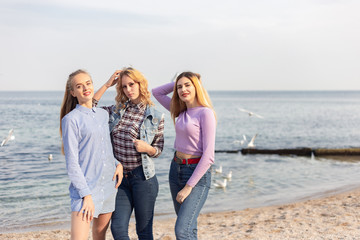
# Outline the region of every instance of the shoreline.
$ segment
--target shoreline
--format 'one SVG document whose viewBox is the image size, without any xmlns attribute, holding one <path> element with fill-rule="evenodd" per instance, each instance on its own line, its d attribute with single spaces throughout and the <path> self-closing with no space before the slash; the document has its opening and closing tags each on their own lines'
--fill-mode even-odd
<svg viewBox="0 0 360 240">
<path fill-rule="evenodd" d="M 246 209 L 255 209 L 276 206 L 286 205 L 294 203 L 301 202 L 308 200 L 323 198 L 347 192 L 358 189 L 360 190 L 360 184 L 352 184 L 354 185 L 349 185 L 324 191 L 298 197 L 294 199 L 289 199 L 281 201 L 277 201 L 270 203 L 262 205 L 244 208 L 239 210 L 237 209 L 218 210 L 214 209 L 211 211 L 203 209 L 200 214 L 222 213 L 236 211 L 243 211 Z M 70 229 L 70 216 L 69 221 L 47 222 L 49 223 L 38 224 L 30 226 L 11 228 L 4 230 L 0 230 L 0 237 L 2 233 L 3 234 L 20 233 L 25 233 L 42 231 L 65 230 Z M 172 219 L 176 217 L 175 212 L 168 212 L 164 213 L 155 213 L 154 218 L 154 222 L 159 221 Z M 133 213 L 129 222 L 132 223 L 135 221 L 134 215 Z"/>
<path fill-rule="evenodd" d="M 319 196 L 297 201 L 297 202 L 278 205 L 255 208 L 248 208 L 243 210 L 206 213 L 200 214 L 198 221 L 198 233 L 199 239 L 312 239 L 360 239 L 360 186 L 352 189 L 336 189 L 333 191 L 328 191 Z M 0 239 L 20 240 L 31 239 L 70 239 L 70 232 L 68 229 L 56 229 L 52 230 L 46 230 L 26 232 L 0 233 Z M 174 231 L 175 217 L 162 218 L 155 217 L 154 224 L 154 239 L 168 240 L 175 239 Z M 134 221 L 130 222 L 129 235 L 131 239 L 137 239 Z M 107 234 L 107 239 L 112 239 L 109 228 Z"/>
</svg>

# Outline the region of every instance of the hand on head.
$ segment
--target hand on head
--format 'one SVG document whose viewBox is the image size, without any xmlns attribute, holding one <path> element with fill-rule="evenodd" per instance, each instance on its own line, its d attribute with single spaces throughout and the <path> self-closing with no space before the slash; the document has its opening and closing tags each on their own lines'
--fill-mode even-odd
<svg viewBox="0 0 360 240">
<path fill-rule="evenodd" d="M 117 85 L 118 79 L 119 81 L 120 73 L 123 71 L 121 70 L 116 70 L 105 84 L 106 87 L 108 88 L 114 86 L 116 83 Z"/>
</svg>

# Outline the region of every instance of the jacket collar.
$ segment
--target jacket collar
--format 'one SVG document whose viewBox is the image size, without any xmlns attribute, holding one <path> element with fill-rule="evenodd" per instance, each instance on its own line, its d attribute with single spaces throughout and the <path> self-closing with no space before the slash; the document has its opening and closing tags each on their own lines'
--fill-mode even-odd
<svg viewBox="0 0 360 240">
<path fill-rule="evenodd" d="M 146 105 L 145 113 L 145 117 L 150 117 L 148 116 L 153 117 L 154 115 L 154 108 L 148 105 Z M 123 108 L 119 110 L 120 115 L 122 116 L 124 112 L 132 103 L 129 101 L 128 101 L 124 103 L 124 108 Z M 143 106 L 139 104 L 143 104 L 144 106 L 144 103 L 140 103 L 136 105 L 139 107 Z M 114 105 L 114 109 L 116 108 Z"/>
</svg>

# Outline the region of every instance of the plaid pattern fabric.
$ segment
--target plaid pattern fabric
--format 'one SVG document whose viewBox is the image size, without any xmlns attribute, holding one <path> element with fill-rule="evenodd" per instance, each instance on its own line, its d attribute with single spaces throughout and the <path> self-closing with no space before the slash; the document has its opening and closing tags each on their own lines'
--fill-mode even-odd
<svg viewBox="0 0 360 240">
<path fill-rule="evenodd" d="M 141 154 L 137 152 L 134 146 L 133 140 L 140 139 L 140 128 L 145 116 L 146 105 L 141 102 L 138 104 L 134 104 L 129 102 L 125 111 L 121 119 L 117 125 L 111 133 L 113 144 L 114 154 L 117 160 L 119 160 L 123 166 L 125 172 L 131 171 L 137 167 L 142 165 Z M 158 133 L 156 134 L 152 143 L 151 144 L 152 147 L 156 148 L 157 152 L 153 157 L 158 157 L 161 153 L 164 143 L 163 135 L 164 125 L 164 119 L 161 119 L 158 129 Z M 111 107 L 105 107 L 106 111 L 111 111 Z"/>
</svg>

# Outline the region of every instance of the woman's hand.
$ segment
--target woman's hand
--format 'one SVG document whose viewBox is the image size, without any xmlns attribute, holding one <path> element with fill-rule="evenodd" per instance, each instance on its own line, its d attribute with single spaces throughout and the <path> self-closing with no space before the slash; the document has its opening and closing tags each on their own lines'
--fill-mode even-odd
<svg viewBox="0 0 360 240">
<path fill-rule="evenodd" d="M 116 184 L 115 188 L 118 188 L 120 185 L 122 181 L 123 177 L 123 167 L 121 163 L 120 162 L 117 166 L 112 180 L 114 181 L 117 180 L 117 184 Z"/>
<path fill-rule="evenodd" d="M 112 86 L 113 86 L 118 82 L 120 74 L 123 71 L 121 70 L 116 70 L 112 75 L 108 81 L 97 91 L 95 93 L 93 97 L 96 101 L 99 101 L 104 93 L 106 92 L 106 90 Z M 97 102 L 95 105 L 96 106 Z"/>
<path fill-rule="evenodd" d="M 95 208 L 91 195 L 88 195 L 83 198 L 83 205 L 79 212 L 78 211 L 78 215 L 81 214 L 83 214 L 82 219 L 84 222 L 85 220 L 88 222 L 92 221 L 94 215 L 95 209 Z"/>
<path fill-rule="evenodd" d="M 106 88 L 109 88 L 113 86 L 118 82 L 120 74 L 123 71 L 121 70 L 116 70 L 109 79 L 104 85 Z"/>
<path fill-rule="evenodd" d="M 142 153 L 146 153 L 150 156 L 152 156 L 156 153 L 156 149 L 150 145 L 146 142 L 141 140 L 136 139 L 132 142 L 134 142 L 134 147 L 135 147 L 137 152 Z"/>
<path fill-rule="evenodd" d="M 192 187 L 186 184 L 184 188 L 178 192 L 176 199 L 176 201 L 180 203 L 181 205 L 189 195 L 191 193 L 192 189 Z"/>
</svg>

